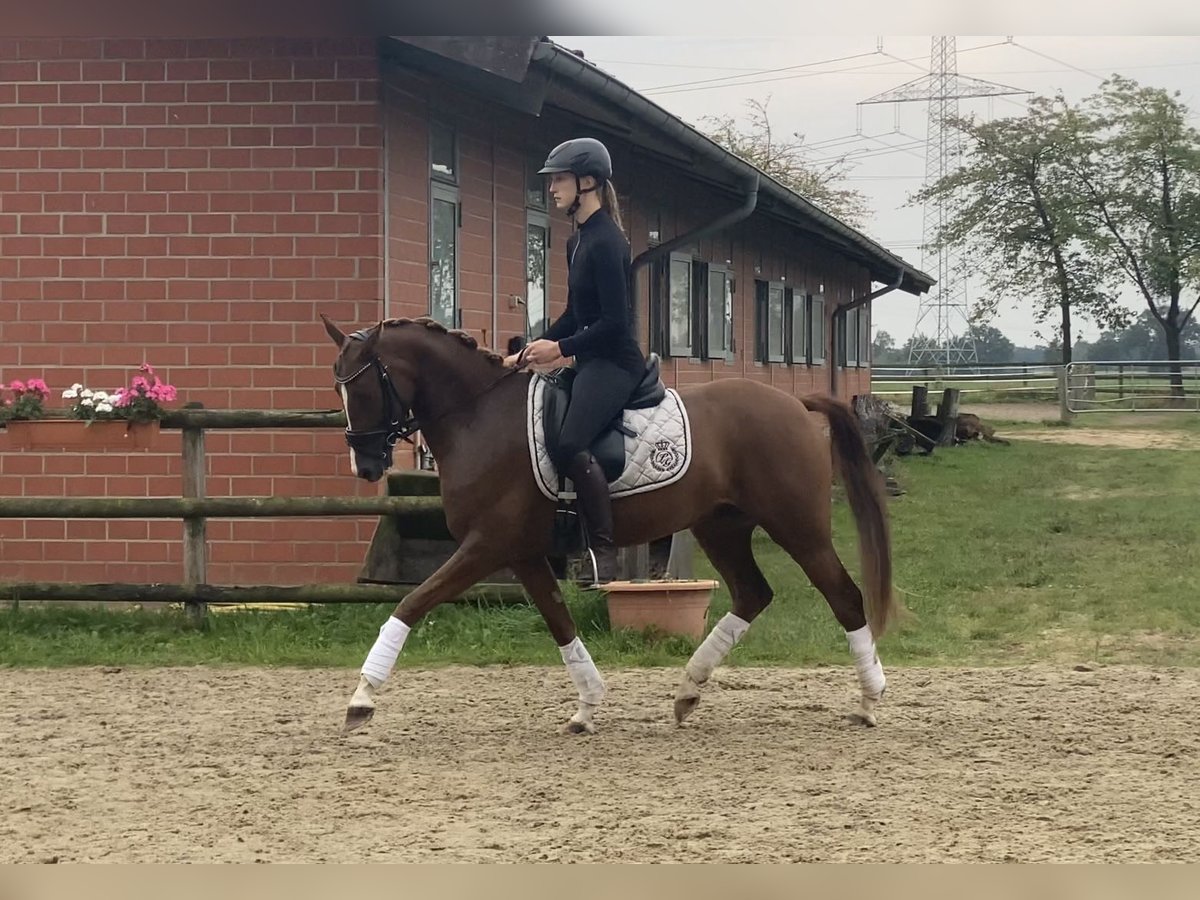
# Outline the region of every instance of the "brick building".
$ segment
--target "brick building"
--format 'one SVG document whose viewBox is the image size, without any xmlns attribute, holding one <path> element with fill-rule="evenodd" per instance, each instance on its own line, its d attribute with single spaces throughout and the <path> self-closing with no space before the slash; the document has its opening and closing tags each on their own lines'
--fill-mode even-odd
<svg viewBox="0 0 1200 900">
<path fill-rule="evenodd" d="M 328 409 L 338 405 L 330 383 L 331 348 L 317 315 L 322 311 L 347 326 L 391 316 L 433 314 L 499 348 L 558 314 L 565 299 L 567 222 L 549 210 L 537 168 L 549 148 L 571 135 L 596 135 L 610 145 L 635 263 L 638 333 L 643 346 L 661 353 L 667 382 L 678 385 L 732 376 L 759 379 L 796 393 L 828 391 L 845 397 L 868 390 L 870 299 L 891 289 L 927 291 L 932 279 L 701 137 L 697 132 L 563 47 L 528 38 L 178 39 L 0 39 L 0 379 L 43 377 L 57 393 L 74 382 L 115 388 L 146 360 L 178 387 L 181 399 L 213 408 Z M 179 581 L 182 573 L 179 522 L 0 520 L 0 555 L 6 580 Z M 292 583 L 355 579 L 374 520 L 211 520 L 209 578 L 214 583 Z M 207 435 L 209 495 L 334 495 L 377 491 L 349 477 L 344 441 L 337 431 L 214 431 Z M 181 466 L 177 432 L 165 432 L 154 452 L 87 457 L 15 452 L 0 438 L 0 493 L 6 495 L 179 496 Z"/>
</svg>

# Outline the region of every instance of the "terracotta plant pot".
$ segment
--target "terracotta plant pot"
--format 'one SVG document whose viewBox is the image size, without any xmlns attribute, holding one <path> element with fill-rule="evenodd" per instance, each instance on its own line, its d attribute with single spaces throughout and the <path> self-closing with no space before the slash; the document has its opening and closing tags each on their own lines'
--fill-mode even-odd
<svg viewBox="0 0 1200 900">
<path fill-rule="evenodd" d="M 615 630 L 624 628 L 640 630 L 652 628 L 668 634 L 684 635 L 697 639 L 703 638 L 707 630 L 707 616 L 713 590 L 719 586 L 716 580 L 655 580 L 643 582 L 615 581 L 604 585 L 611 627 Z"/>
<path fill-rule="evenodd" d="M 85 452 L 146 450 L 154 445 L 160 432 L 160 423 L 156 421 L 132 423 L 126 420 L 95 420 L 91 422 L 71 419 L 45 419 L 41 420 L 11 420 L 5 425 L 10 445 L 20 449 L 33 450 L 73 450 Z"/>
</svg>

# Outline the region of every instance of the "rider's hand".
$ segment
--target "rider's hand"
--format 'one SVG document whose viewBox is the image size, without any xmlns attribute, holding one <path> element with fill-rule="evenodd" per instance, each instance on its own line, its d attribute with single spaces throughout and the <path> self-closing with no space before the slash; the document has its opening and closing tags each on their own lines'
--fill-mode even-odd
<svg viewBox="0 0 1200 900">
<path fill-rule="evenodd" d="M 503 365 L 508 368 L 514 368 L 518 365 L 521 355 L 519 352 L 505 357 L 503 361 Z"/>
<path fill-rule="evenodd" d="M 541 366 L 554 364 L 563 358 L 557 342 L 543 339 L 539 339 L 528 345 L 525 350 L 525 358 L 532 364 Z"/>
</svg>

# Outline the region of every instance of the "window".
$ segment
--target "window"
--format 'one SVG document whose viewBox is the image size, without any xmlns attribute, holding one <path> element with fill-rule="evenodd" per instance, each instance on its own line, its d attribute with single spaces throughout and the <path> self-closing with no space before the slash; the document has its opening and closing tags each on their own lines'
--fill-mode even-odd
<svg viewBox="0 0 1200 900">
<path fill-rule="evenodd" d="M 790 319 L 790 341 L 788 349 L 788 361 L 793 364 L 807 364 L 810 358 L 808 314 L 808 295 L 799 290 L 789 290 L 790 300 L 788 307 L 788 311 Z"/>
<path fill-rule="evenodd" d="M 457 235 L 459 220 L 459 207 L 457 190 L 436 183 L 432 185 L 430 215 L 430 316 L 448 327 L 458 327 L 457 278 Z"/>
<path fill-rule="evenodd" d="M 547 175 L 538 174 L 538 170 L 541 166 L 539 162 L 529 162 L 526 179 L 526 206 L 533 209 L 546 210 L 548 205 Z"/>
<path fill-rule="evenodd" d="M 672 357 L 683 358 L 732 360 L 736 349 L 733 328 L 733 294 L 735 287 L 732 273 L 726 264 L 715 264 L 693 258 L 689 253 L 676 253 L 653 264 L 650 275 L 651 293 L 651 350 Z"/>
<path fill-rule="evenodd" d="M 732 282 L 730 273 L 725 266 L 711 265 L 708 268 L 706 307 L 706 358 L 733 360 L 733 327 Z"/>
<path fill-rule="evenodd" d="M 826 336 L 825 325 L 826 321 L 825 312 L 825 303 L 823 291 L 823 285 L 820 285 L 818 294 L 811 296 L 809 302 L 809 345 L 812 364 L 817 365 L 823 364 L 825 360 Z"/>
<path fill-rule="evenodd" d="M 461 220 L 461 210 L 457 180 L 457 142 L 454 130 L 445 124 L 435 122 L 430 125 L 430 218 L 429 241 L 430 264 L 429 287 L 429 316 L 449 327 L 457 327 L 461 324 L 457 288 L 457 235 Z"/>
<path fill-rule="evenodd" d="M 430 129 L 430 163 L 431 177 L 452 183 L 457 183 L 457 155 L 456 136 L 453 128 L 441 123 L 432 123 Z"/>
<path fill-rule="evenodd" d="M 858 358 L 859 365 L 863 367 L 869 367 L 871 363 L 870 314 L 870 306 L 867 304 L 858 308 L 859 343 Z"/>
<path fill-rule="evenodd" d="M 526 336 L 532 340 L 541 335 L 549 326 L 546 288 L 547 284 L 549 220 L 545 214 L 530 211 L 527 220 Z"/>
<path fill-rule="evenodd" d="M 785 290 L 781 283 L 770 283 L 768 291 L 767 318 L 767 358 L 769 362 L 783 362 L 785 358 L 784 353 L 785 329 Z"/>
<path fill-rule="evenodd" d="M 758 338 L 757 343 L 756 360 L 762 362 L 785 362 L 785 346 L 786 324 L 785 320 L 786 292 L 782 282 L 756 281 L 756 330 Z"/>
<path fill-rule="evenodd" d="M 693 310 L 692 279 L 693 261 L 689 256 L 678 254 L 670 254 L 669 283 L 668 349 L 671 356 L 688 357 L 694 355 L 693 342 Z"/>
<path fill-rule="evenodd" d="M 855 367 L 858 363 L 858 309 L 844 311 L 839 318 L 840 322 L 839 334 L 839 353 L 841 365 L 848 367 Z"/>
</svg>

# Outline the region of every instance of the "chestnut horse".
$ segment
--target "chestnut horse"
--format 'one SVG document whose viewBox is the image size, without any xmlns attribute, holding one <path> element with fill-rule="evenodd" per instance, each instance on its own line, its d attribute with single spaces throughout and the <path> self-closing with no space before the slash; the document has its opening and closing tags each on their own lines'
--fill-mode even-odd
<svg viewBox="0 0 1200 900">
<path fill-rule="evenodd" d="M 688 662 L 675 695 L 674 712 L 678 723 L 697 707 L 700 689 L 774 595 L 753 557 L 751 536 L 758 525 L 802 567 L 845 631 L 862 692 L 856 718 L 871 726 L 886 682 L 874 645 L 896 611 L 891 584 L 890 540 L 879 474 L 871 463 L 855 417 L 846 404 L 825 396 L 796 397 L 753 380 L 731 378 L 678 389 L 691 425 L 693 458 L 682 479 L 647 492 L 613 499 L 613 537 L 618 546 L 641 544 L 689 529 L 732 593 L 732 610 L 715 625 Z M 347 711 L 345 731 L 364 725 L 374 714 L 376 692 L 389 675 L 410 630 L 436 605 L 453 599 L 492 572 L 507 567 L 516 575 L 543 617 L 579 694 L 579 708 L 565 727 L 573 733 L 594 732 L 593 717 L 605 694 L 604 682 L 580 639 L 549 561 L 556 504 L 538 490 L 530 459 L 526 422 L 531 373 L 505 366 L 500 355 L 479 348 L 472 337 L 425 318 L 388 320 L 348 336 L 322 314 L 329 335 L 340 350 L 334 364 L 335 385 L 344 403 L 353 474 L 375 483 L 392 463 L 392 444 L 418 429 L 438 462 L 445 520 L 459 547 L 440 568 L 399 603 L 370 650 Z M 835 459 L 857 526 L 866 599 L 842 565 L 831 539 L 831 497 Z"/>
</svg>

